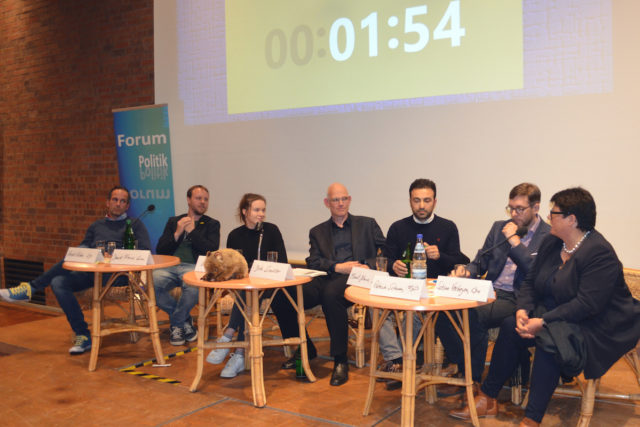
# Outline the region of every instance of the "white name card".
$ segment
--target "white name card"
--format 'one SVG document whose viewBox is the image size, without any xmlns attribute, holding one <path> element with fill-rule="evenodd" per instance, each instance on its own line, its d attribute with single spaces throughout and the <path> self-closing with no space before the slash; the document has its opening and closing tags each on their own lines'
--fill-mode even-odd
<svg viewBox="0 0 640 427">
<path fill-rule="evenodd" d="M 425 279 L 419 279 L 403 278 L 381 275 L 376 275 L 371 283 L 370 294 L 373 295 L 412 300 L 418 301 L 420 299 L 422 291 L 425 286 Z"/>
<path fill-rule="evenodd" d="M 292 268 L 290 264 L 271 262 L 259 260 L 254 260 L 249 276 L 253 277 L 270 279 L 280 281 L 290 280 L 294 279 L 294 276 Z"/>
<path fill-rule="evenodd" d="M 205 269 L 204 263 L 206 259 L 206 256 L 204 255 L 200 255 L 197 260 L 195 268 L 196 273 L 197 272 L 206 272 Z"/>
<path fill-rule="evenodd" d="M 435 289 L 435 296 L 439 296 L 462 299 L 469 300 L 486 302 L 488 298 L 492 297 L 495 295 L 491 281 L 485 280 L 444 276 L 438 276 Z"/>
<path fill-rule="evenodd" d="M 374 277 L 379 275 L 386 276 L 390 275 L 387 272 L 374 270 L 370 269 L 366 269 L 361 267 L 353 267 L 346 284 L 369 289 L 371 289 L 371 285 L 374 279 Z"/>
<path fill-rule="evenodd" d="M 148 250 L 138 250 L 116 249 L 113 253 L 111 260 L 111 264 L 126 265 L 148 265 L 153 264 L 153 258 L 151 252 Z"/>
<path fill-rule="evenodd" d="M 101 250 L 96 248 L 69 247 L 64 258 L 65 262 L 96 263 L 100 262 L 104 260 Z"/>
</svg>

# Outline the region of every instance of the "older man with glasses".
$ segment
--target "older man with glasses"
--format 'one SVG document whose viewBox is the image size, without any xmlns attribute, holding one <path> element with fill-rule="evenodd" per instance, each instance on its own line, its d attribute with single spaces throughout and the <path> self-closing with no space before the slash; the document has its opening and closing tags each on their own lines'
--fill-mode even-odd
<svg viewBox="0 0 640 427">
<path fill-rule="evenodd" d="M 542 240 L 550 231 L 549 225 L 542 220 L 538 214 L 540 206 L 541 192 L 536 185 L 529 183 L 522 183 L 511 189 L 506 209 L 509 219 L 496 221 L 489 232 L 482 247 L 472 262 L 465 266 L 458 266 L 451 274 L 460 277 L 480 278 L 486 274 L 485 279 L 492 281 L 496 296 L 496 302 L 470 310 L 472 369 L 472 377 L 475 382 L 480 382 L 484 368 L 488 344 L 488 329 L 499 327 L 505 318 L 515 313 L 516 307 L 516 295 L 521 284 L 532 265 Z M 444 340 L 441 335 L 441 340 L 450 359 L 457 364 L 460 372 L 464 372 L 463 348 L 459 339 Z M 441 388 L 441 394 L 447 395 L 463 391 L 463 387 L 458 390 L 446 386 Z"/>
<path fill-rule="evenodd" d="M 321 304 L 324 313 L 330 337 L 330 354 L 334 359 L 334 367 L 330 382 L 331 386 L 339 386 L 348 381 L 347 347 L 348 341 L 348 323 L 347 308 L 352 304 L 343 297 L 347 280 L 352 268 L 358 267 L 375 269 L 375 259 L 378 249 L 384 246 L 385 238 L 376 220 L 370 217 L 351 215 L 349 211 L 351 198 L 345 186 L 339 183 L 334 183 L 328 189 L 324 203 L 332 215 L 329 219 L 312 228 L 309 233 L 310 243 L 310 254 L 306 261 L 309 268 L 327 272 L 327 276 L 319 277 L 303 287 L 305 309 Z M 311 342 L 308 346 L 310 359 L 316 354 Z"/>
</svg>

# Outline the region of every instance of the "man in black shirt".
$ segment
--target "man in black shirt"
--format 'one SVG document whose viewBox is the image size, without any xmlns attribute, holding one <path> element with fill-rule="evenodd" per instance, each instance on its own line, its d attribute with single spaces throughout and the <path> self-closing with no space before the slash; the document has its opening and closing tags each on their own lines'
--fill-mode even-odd
<svg viewBox="0 0 640 427">
<path fill-rule="evenodd" d="M 433 213 L 437 204 L 436 193 L 436 184 L 428 179 L 416 179 L 410 186 L 409 192 L 412 215 L 393 223 L 389 229 L 384 252 L 389 261 L 389 272 L 403 278 L 408 272 L 407 266 L 401 261 L 402 253 L 409 243 L 413 251 L 418 233 L 422 234 L 427 258 L 427 276 L 433 278 L 448 274 L 456 264 L 465 264 L 469 262 L 469 258 L 461 252 L 460 247 L 458 230 L 454 222 L 438 216 Z M 384 371 L 400 371 L 402 366 L 402 348 L 395 331 L 392 316 L 388 316 L 380 331 L 380 344 L 381 352 L 385 362 L 380 369 Z M 414 315 L 414 331 L 418 333 L 421 327 L 419 317 Z M 397 382 L 388 384 L 389 389 L 396 386 Z"/>
<path fill-rule="evenodd" d="M 194 185 L 187 192 L 188 213 L 170 218 L 167 223 L 157 245 L 156 252 L 163 255 L 173 255 L 180 258 L 181 263 L 176 266 L 163 269 L 154 270 L 153 275 L 157 306 L 170 315 L 170 344 L 175 345 L 184 345 L 185 341 L 192 342 L 197 339 L 197 330 L 193 324 L 190 312 L 198 300 L 198 289 L 184 283 L 181 277 L 186 273 L 194 270 L 196 261 L 199 256 L 218 249 L 220 238 L 220 222 L 205 215 L 209 202 L 209 192 L 203 185 Z M 182 287 L 182 292 L 180 297 L 177 301 L 169 292 L 178 286 Z"/>
</svg>

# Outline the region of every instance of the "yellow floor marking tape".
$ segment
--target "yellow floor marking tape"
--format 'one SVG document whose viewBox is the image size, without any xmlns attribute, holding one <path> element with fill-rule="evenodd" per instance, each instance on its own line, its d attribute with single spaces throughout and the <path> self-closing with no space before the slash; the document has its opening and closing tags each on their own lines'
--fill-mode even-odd
<svg viewBox="0 0 640 427">
<path fill-rule="evenodd" d="M 156 359 L 150 359 L 152 360 L 145 361 L 119 369 L 119 371 L 132 375 L 156 381 L 164 383 L 172 384 L 176 384 L 180 383 L 180 381 L 173 379 L 163 377 L 138 371 L 136 369 L 144 366 L 148 366 L 152 365 L 157 362 Z M 197 347 L 192 347 L 182 351 L 181 351 L 165 356 L 164 359 L 168 360 L 175 357 L 184 355 L 197 350 Z"/>
</svg>

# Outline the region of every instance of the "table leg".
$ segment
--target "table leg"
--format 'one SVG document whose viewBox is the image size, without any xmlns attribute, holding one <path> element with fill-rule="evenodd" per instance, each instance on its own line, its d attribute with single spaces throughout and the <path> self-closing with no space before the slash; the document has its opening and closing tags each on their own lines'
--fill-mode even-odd
<svg viewBox="0 0 640 427">
<path fill-rule="evenodd" d="M 249 327 L 250 335 L 249 356 L 251 360 L 251 371 L 252 385 L 254 405 L 258 407 L 264 407 L 266 404 L 266 395 L 264 387 L 263 370 L 262 328 L 261 328 L 259 308 L 259 291 L 254 289 L 247 292 L 247 312 L 251 321 Z"/>
<path fill-rule="evenodd" d="M 102 283 L 102 273 L 96 272 L 94 276 L 93 298 L 92 303 L 92 345 L 89 366 L 89 371 L 95 371 L 97 362 L 100 344 L 101 332 L 102 304 L 100 298 Z"/>
<path fill-rule="evenodd" d="M 127 286 L 128 291 L 127 292 L 128 296 L 129 308 L 128 321 L 130 325 L 137 325 L 136 312 L 136 302 L 135 304 L 136 290 L 137 290 L 136 286 L 131 284 L 131 280 L 135 280 L 137 284 L 142 284 L 141 276 L 141 272 L 133 272 L 129 274 L 129 282 Z M 137 343 L 139 339 L 139 331 L 130 331 L 130 343 Z"/>
<path fill-rule="evenodd" d="M 369 386 L 363 414 L 364 416 L 368 416 L 374 393 L 376 381 L 375 373 L 377 368 L 377 363 L 379 347 L 378 342 L 379 333 L 381 326 L 380 308 L 373 308 L 372 313 L 372 333 L 370 359 L 370 367 Z"/>
<path fill-rule="evenodd" d="M 297 307 L 297 315 L 299 330 L 301 357 L 301 361 L 303 368 L 308 380 L 311 382 L 315 382 L 316 378 L 310 368 L 306 338 L 306 320 L 304 308 L 303 291 L 302 285 L 296 285 Z M 280 292 L 285 292 L 284 289 Z"/>
<path fill-rule="evenodd" d="M 207 329 L 205 325 L 206 320 L 205 311 L 206 300 L 205 293 L 206 289 L 203 287 L 199 287 L 198 292 L 199 292 L 198 307 L 198 328 L 197 351 L 197 364 L 196 375 L 191 385 L 190 389 L 191 393 L 196 391 L 202 376 L 203 371 L 205 331 Z"/>
<path fill-rule="evenodd" d="M 464 358 L 465 370 L 465 377 L 467 400 L 473 425 L 477 427 L 479 424 L 473 392 L 473 384 L 471 364 L 470 343 L 470 334 L 468 314 L 468 309 L 462 309 L 462 322 Z"/>
<path fill-rule="evenodd" d="M 414 312 L 409 310 L 405 312 L 405 340 L 403 352 L 403 368 L 402 391 L 401 416 L 401 426 L 413 426 L 414 422 L 416 379 L 416 352 L 413 343 L 413 320 Z"/>
<path fill-rule="evenodd" d="M 149 316 L 149 321 L 150 335 L 153 345 L 156 357 L 156 364 L 164 364 L 164 357 L 162 347 L 160 340 L 156 309 L 156 305 L 155 290 L 153 280 L 153 275 L 148 271 L 147 278 L 147 308 Z"/>
<path fill-rule="evenodd" d="M 430 316 L 428 314 L 425 320 L 428 324 L 426 329 L 425 346 L 425 354 L 427 366 L 432 371 L 435 361 L 435 339 L 436 341 L 435 332 L 435 316 Z M 437 393 L 436 384 L 426 386 L 425 391 L 425 397 L 427 402 L 432 404 L 436 402 L 437 398 Z M 432 374 L 435 372 L 429 372 Z"/>
<path fill-rule="evenodd" d="M 367 307 L 360 305 L 355 308 L 357 311 L 357 328 L 355 332 L 356 336 L 355 350 L 356 352 L 355 358 L 356 360 L 356 368 L 362 368 L 365 363 L 365 320 L 367 313 Z"/>
</svg>

